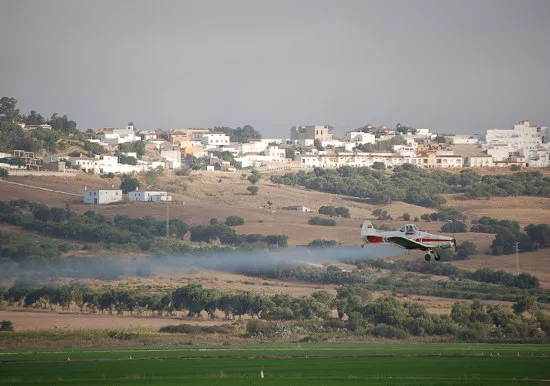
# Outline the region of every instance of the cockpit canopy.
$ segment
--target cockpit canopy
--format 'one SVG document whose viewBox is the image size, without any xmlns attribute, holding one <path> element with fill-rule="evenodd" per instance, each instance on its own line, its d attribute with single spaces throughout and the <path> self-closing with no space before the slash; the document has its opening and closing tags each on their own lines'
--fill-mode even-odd
<svg viewBox="0 0 550 386">
<path fill-rule="evenodd" d="M 399 231 L 404 233 L 407 234 L 415 234 L 421 232 L 419 228 L 414 224 L 407 224 L 403 226 Z"/>
</svg>

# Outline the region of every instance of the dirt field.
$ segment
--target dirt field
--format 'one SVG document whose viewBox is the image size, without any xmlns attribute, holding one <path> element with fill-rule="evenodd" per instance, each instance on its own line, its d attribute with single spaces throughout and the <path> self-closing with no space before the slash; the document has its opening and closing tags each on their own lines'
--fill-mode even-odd
<svg viewBox="0 0 550 386">
<path fill-rule="evenodd" d="M 496 197 L 489 200 L 484 199 L 476 200 L 464 200 L 461 195 L 446 195 L 447 202 L 444 206 L 457 208 L 465 214 L 470 220 L 486 216 L 501 220 L 505 219 L 509 220 L 516 221 L 523 227 L 530 224 L 546 224 L 550 223 L 550 198 L 546 197 Z"/>
<path fill-rule="evenodd" d="M 122 316 L 110 315 L 88 314 L 78 314 L 32 311 L 8 310 L 0 310 L 0 320 L 11 320 L 17 331 L 50 330 L 79 330 L 102 329 L 123 329 L 147 331 L 156 331 L 163 326 L 178 324 L 189 324 L 216 325 L 229 323 L 222 319 L 213 320 L 203 319 L 194 320 L 189 318 L 159 317 Z"/>
</svg>

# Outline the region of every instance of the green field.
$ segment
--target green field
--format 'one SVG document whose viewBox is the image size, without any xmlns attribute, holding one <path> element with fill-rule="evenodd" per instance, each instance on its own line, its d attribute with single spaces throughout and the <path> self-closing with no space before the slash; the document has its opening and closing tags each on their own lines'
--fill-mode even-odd
<svg viewBox="0 0 550 386">
<path fill-rule="evenodd" d="M 176 384 L 195 385 L 447 385 L 516 385 L 547 384 L 550 379 L 550 345 L 431 344 L 365 343 L 361 344 L 313 344 L 234 346 L 190 346 L 68 349 L 50 350 L 17 350 L 0 352 L 0 384 L 15 384 L 128 385 L 141 384 L 172 385 Z M 263 368 L 265 377 L 261 380 L 260 372 Z"/>
</svg>

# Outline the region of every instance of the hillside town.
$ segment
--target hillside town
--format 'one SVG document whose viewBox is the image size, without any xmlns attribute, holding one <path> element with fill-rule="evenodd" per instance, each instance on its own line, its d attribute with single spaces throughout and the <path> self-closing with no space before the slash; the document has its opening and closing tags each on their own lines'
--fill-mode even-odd
<svg viewBox="0 0 550 386">
<path fill-rule="evenodd" d="M 85 148 L 88 152 L 74 152 L 67 154 L 43 154 L 13 148 L 13 153 L 0 153 L 0 168 L 62 172 L 80 172 L 100 174 L 123 174 L 143 172 L 160 167 L 172 170 L 190 168 L 198 170 L 234 172 L 243 168 L 260 168 L 265 170 L 358 167 L 392 168 L 404 164 L 410 164 L 423 168 L 435 168 L 546 167 L 550 165 L 549 147 L 549 129 L 524 120 L 516 124 L 510 129 L 488 129 L 483 139 L 480 135 L 437 134 L 428 129 L 403 126 L 399 124 L 392 128 L 384 126 L 378 127 L 368 125 L 347 132 L 342 136 L 333 135 L 333 127 L 326 125 L 292 126 L 287 138 L 262 138 L 260 133 L 250 126 L 236 129 L 245 134 L 235 137 L 231 128 L 197 129 L 177 129 L 137 130 L 132 122 L 123 128 L 108 128 L 90 129 L 86 131 Z M 18 124 L 26 132 L 37 130 L 53 130 L 49 124 L 32 125 Z"/>
</svg>

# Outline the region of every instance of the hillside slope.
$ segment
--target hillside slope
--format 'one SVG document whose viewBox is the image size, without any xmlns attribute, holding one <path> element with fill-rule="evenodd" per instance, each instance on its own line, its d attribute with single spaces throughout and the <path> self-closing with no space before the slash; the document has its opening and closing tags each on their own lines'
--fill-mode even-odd
<svg viewBox="0 0 550 386">
<path fill-rule="evenodd" d="M 257 183 L 259 194 L 253 197 L 245 190 L 251 184 L 237 173 L 209 172 L 195 172 L 189 177 L 179 177 L 167 172 L 158 185 L 170 184 L 179 190 L 180 194 L 173 194 L 174 202 L 168 206 L 170 217 L 181 219 L 190 225 L 207 224 L 212 217 L 224 222 L 226 216 L 237 215 L 243 217 L 246 224 L 235 228 L 238 233 L 282 234 L 289 236 L 289 246 L 304 245 L 315 239 L 335 240 L 346 245 L 360 245 L 360 227 L 364 219 L 372 217 L 372 209 L 383 208 L 393 215 L 394 221 L 376 221 L 379 226 L 400 227 L 404 222 L 398 218 L 406 212 L 413 217 L 436 210 L 398 202 L 382 206 L 372 205 L 365 201 L 350 197 L 318 192 L 271 183 L 267 177 Z M 90 209 L 107 216 L 126 215 L 133 217 L 151 216 L 161 220 L 166 217 L 166 205 L 157 203 L 126 203 L 107 205 L 84 205 L 80 196 L 85 186 L 90 189 L 117 187 L 120 183 L 119 178 L 105 179 L 92 175 L 80 174 L 72 177 L 10 177 L 8 181 L 71 193 L 65 194 L 41 190 L 30 187 L 0 182 L 0 196 L 2 200 L 24 199 L 40 202 L 53 207 L 65 207 L 68 203 L 73 211 L 82 213 Z M 446 205 L 460 209 L 471 219 L 487 215 L 495 218 L 516 220 L 523 226 L 532 223 L 547 223 L 550 216 L 550 198 L 538 197 L 512 197 L 477 200 L 463 200 L 459 195 L 448 195 Z M 473 269 L 484 267 L 509 270 L 516 269 L 503 261 L 512 257 L 490 257 L 490 245 L 494 237 L 490 234 L 470 233 L 455 234 L 458 242 L 471 241 L 477 245 L 478 255 L 469 260 L 453 263 L 462 268 Z M 319 214 L 290 211 L 281 208 L 291 205 L 305 205 L 315 212 L 323 205 L 343 206 L 349 208 L 351 217 L 347 219 L 336 218 L 336 227 L 314 226 L 307 224 L 308 218 Z M 550 264 L 546 264 L 548 251 L 541 250 L 522 255 L 522 271 L 540 276 L 543 286 L 550 286 Z M 442 222 L 420 222 L 419 227 L 430 232 L 439 232 Z M 409 255 L 401 255 L 405 259 L 415 259 L 421 257 L 422 253 L 414 252 Z"/>
</svg>

